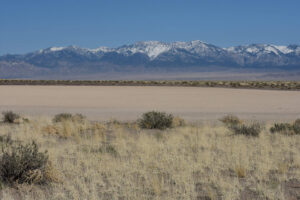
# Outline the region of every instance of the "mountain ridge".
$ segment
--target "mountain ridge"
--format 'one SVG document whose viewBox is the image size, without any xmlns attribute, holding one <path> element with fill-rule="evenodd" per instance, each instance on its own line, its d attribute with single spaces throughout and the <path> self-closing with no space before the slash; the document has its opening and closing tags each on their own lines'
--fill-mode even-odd
<svg viewBox="0 0 300 200">
<path fill-rule="evenodd" d="M 18 69 L 22 69 L 26 71 L 24 66 L 39 72 L 45 70 L 49 73 L 56 71 L 56 73 L 66 71 L 80 73 L 87 73 L 113 71 L 124 71 L 133 72 L 141 70 L 143 71 L 160 70 L 174 70 L 183 71 L 187 69 L 200 69 L 216 67 L 238 69 L 285 69 L 300 70 L 300 45 L 286 45 L 259 44 L 241 45 L 232 47 L 224 48 L 198 40 L 187 42 L 171 42 L 171 43 L 156 41 L 142 41 L 113 48 L 102 46 L 94 49 L 77 47 L 73 45 L 64 47 L 51 47 L 24 54 L 9 54 L 0 56 L 0 67 L 1 77 L 5 76 L 5 70 L 14 67 L 15 73 L 18 74 Z"/>
</svg>

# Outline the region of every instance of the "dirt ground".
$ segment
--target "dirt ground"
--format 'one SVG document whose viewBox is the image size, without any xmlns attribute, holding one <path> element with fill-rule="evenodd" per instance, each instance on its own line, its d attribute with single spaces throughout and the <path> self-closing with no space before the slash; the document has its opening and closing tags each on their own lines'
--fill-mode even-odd
<svg viewBox="0 0 300 200">
<path fill-rule="evenodd" d="M 243 118 L 255 120 L 293 120 L 300 117 L 300 91 L 288 91 L 241 89 L 210 88 L 196 87 L 166 87 L 144 86 L 0 86 L 0 111 L 11 110 L 27 115 L 52 115 L 63 112 L 81 113 L 93 120 L 105 120 L 109 118 L 115 118 L 121 120 L 134 120 L 144 112 L 152 110 L 156 110 L 170 112 L 191 121 L 198 120 L 206 120 L 217 119 L 226 114 L 235 114 Z"/>
</svg>

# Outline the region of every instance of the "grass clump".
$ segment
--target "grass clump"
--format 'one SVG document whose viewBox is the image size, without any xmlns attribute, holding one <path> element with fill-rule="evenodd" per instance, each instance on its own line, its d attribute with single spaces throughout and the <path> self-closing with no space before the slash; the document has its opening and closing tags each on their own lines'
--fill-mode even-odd
<svg viewBox="0 0 300 200">
<path fill-rule="evenodd" d="M 177 116 L 178 117 L 174 117 L 172 121 L 173 128 L 174 127 L 180 127 L 188 125 L 187 124 L 184 119 L 181 118 Z"/>
<path fill-rule="evenodd" d="M 113 145 L 109 144 L 105 144 L 103 145 L 99 148 L 99 152 L 102 153 L 107 153 L 113 155 L 115 157 L 119 156 L 118 155 L 118 153 L 116 149 Z"/>
<path fill-rule="evenodd" d="M 233 132 L 234 134 L 238 135 L 255 136 L 255 137 L 259 136 L 260 133 L 262 129 L 261 125 L 258 123 L 246 124 L 241 121 L 237 116 L 232 115 L 228 115 L 219 120 L 221 121 L 225 124 L 227 128 Z"/>
<path fill-rule="evenodd" d="M 172 114 L 168 114 L 164 112 L 150 111 L 152 112 L 147 112 L 143 114 L 141 119 L 138 122 L 138 123 L 141 128 L 148 129 L 161 129 L 161 130 L 172 127 L 173 120 L 173 116 Z"/>
<path fill-rule="evenodd" d="M 270 132 L 273 133 L 281 133 L 287 135 L 291 135 L 300 134 L 300 119 L 296 119 L 292 124 L 288 123 L 276 123 L 270 128 Z"/>
<path fill-rule="evenodd" d="M 229 126 L 241 124 L 242 122 L 237 116 L 233 115 L 229 115 L 225 116 L 219 120 L 222 122 L 226 125 Z"/>
<path fill-rule="evenodd" d="M 9 137 L 3 140 L 10 141 L 10 144 L 2 143 L 7 145 L 2 145 L 2 153 L 0 159 L 0 172 L 1 182 L 10 184 L 19 183 L 19 184 L 26 183 L 30 184 L 34 183 L 39 184 L 48 182 L 50 178 L 46 175 L 47 171 L 48 156 L 47 152 L 40 152 L 38 146 L 34 141 L 28 144 L 24 145 L 16 141 L 12 141 Z"/>
<path fill-rule="evenodd" d="M 84 115 L 80 114 L 74 114 L 72 117 L 72 121 L 79 122 L 83 122 L 87 119 L 86 118 Z"/>
<path fill-rule="evenodd" d="M 71 121 L 82 122 L 84 121 L 86 117 L 81 114 L 74 114 L 74 115 L 70 113 L 62 113 L 55 115 L 53 119 L 53 122 L 58 123 L 56 122 Z"/>
<path fill-rule="evenodd" d="M 10 145 L 14 142 L 13 141 L 10 135 L 3 135 L 5 136 L 0 136 L 0 146 L 2 149 L 4 145 Z"/>
<path fill-rule="evenodd" d="M 6 123 L 15 123 L 16 120 L 20 118 L 20 116 L 12 111 L 7 111 L 2 113 L 3 115 L 3 122 Z"/>
<path fill-rule="evenodd" d="M 245 178 L 246 176 L 246 169 L 244 167 L 240 166 L 236 166 L 235 171 L 238 177 L 241 178 Z"/>
</svg>

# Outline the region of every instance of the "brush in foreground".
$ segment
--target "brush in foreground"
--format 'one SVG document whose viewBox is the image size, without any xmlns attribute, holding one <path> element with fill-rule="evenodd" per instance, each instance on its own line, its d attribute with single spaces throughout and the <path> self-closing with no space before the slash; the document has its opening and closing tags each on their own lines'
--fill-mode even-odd
<svg viewBox="0 0 300 200">
<path fill-rule="evenodd" d="M 39 184 L 46 183 L 50 180 L 47 176 L 47 169 L 48 157 L 47 152 L 40 152 L 37 145 L 34 141 L 25 145 L 17 141 L 12 140 L 9 136 L 1 136 L 1 143 L 2 151 L 0 159 L 0 177 L 2 182 L 10 184 L 19 183 L 19 184 L 26 183 L 30 183 L 28 184 L 34 183 Z"/>
</svg>

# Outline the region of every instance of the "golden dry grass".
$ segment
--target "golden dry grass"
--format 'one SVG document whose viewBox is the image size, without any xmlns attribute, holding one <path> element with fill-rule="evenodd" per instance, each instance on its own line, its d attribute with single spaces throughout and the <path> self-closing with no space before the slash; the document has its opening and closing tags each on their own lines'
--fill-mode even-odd
<svg viewBox="0 0 300 200">
<path fill-rule="evenodd" d="M 290 192 L 288 185 L 293 181 L 300 181 L 300 135 L 289 136 L 278 134 L 271 134 L 268 130 L 271 124 L 267 124 L 265 129 L 259 137 L 250 137 L 233 135 L 219 122 L 192 124 L 162 131 L 154 130 L 142 130 L 134 123 L 122 123 L 113 120 L 107 123 L 84 121 L 85 122 L 67 121 L 54 124 L 50 118 L 30 119 L 30 122 L 10 125 L 6 124 L 0 124 L 0 135 L 11 134 L 12 138 L 27 142 L 33 140 L 37 141 L 42 150 L 48 149 L 52 166 L 50 177 L 55 177 L 52 184 L 46 185 L 17 185 L 17 189 L 4 186 L 0 193 L 0 199 L 132 199 L 262 199 L 290 199 L 299 193 L 294 191 Z"/>
</svg>

